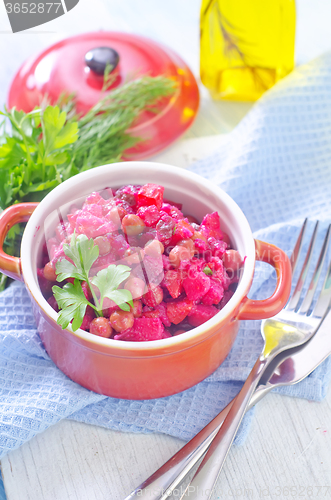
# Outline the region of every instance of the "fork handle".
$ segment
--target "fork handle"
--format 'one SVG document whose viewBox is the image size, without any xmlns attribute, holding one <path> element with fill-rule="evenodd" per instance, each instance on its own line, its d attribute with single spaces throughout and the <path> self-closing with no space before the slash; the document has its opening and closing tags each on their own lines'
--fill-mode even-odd
<svg viewBox="0 0 331 500">
<path fill-rule="evenodd" d="M 210 446 L 194 477 L 187 487 L 181 498 L 200 499 L 206 500 L 211 497 L 215 484 L 226 459 L 227 455 L 240 424 L 259 381 L 262 373 L 266 366 L 267 360 L 262 355 L 256 362 L 242 389 L 237 396 L 228 414 Z"/>
<path fill-rule="evenodd" d="M 164 500 L 169 497 L 180 483 L 192 469 L 205 453 L 223 423 L 233 404 L 235 397 L 219 414 L 177 452 L 165 463 L 125 498 L 124 500 L 148 500 Z M 247 410 L 251 409 L 258 402 L 273 389 L 273 385 L 260 385 L 256 389 L 249 403 Z"/>
</svg>

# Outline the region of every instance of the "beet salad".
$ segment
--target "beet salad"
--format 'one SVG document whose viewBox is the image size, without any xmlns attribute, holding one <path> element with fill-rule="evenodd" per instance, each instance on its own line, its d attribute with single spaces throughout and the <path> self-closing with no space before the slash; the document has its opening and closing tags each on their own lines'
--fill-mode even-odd
<svg viewBox="0 0 331 500">
<path fill-rule="evenodd" d="M 52 236 L 44 245 L 42 266 L 38 270 L 39 283 L 43 294 L 50 304 L 58 313 L 58 323 L 65 329 L 70 323 L 74 331 L 80 328 L 96 335 L 121 341 L 146 341 L 159 340 L 183 333 L 202 324 L 218 313 L 234 293 L 238 281 L 242 258 L 236 250 L 232 249 L 228 235 L 222 231 L 220 219 L 217 212 L 206 214 L 200 222 L 190 215 L 183 213 L 181 204 L 165 199 L 163 186 L 149 183 L 144 185 L 128 185 L 115 189 L 109 188 L 89 194 L 83 203 L 71 206 L 66 216 L 60 220 Z"/>
</svg>

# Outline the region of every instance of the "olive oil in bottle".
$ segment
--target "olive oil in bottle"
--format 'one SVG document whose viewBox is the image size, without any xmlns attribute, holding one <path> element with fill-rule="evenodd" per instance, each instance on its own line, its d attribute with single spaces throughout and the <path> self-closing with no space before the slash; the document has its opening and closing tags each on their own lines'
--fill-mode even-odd
<svg viewBox="0 0 331 500">
<path fill-rule="evenodd" d="M 221 99 L 247 101 L 253 101 L 257 99 L 280 79 L 288 74 L 294 67 L 295 22 L 296 16 L 294 0 L 202 0 L 200 16 L 200 73 L 202 82 L 209 90 L 214 99 Z"/>
</svg>

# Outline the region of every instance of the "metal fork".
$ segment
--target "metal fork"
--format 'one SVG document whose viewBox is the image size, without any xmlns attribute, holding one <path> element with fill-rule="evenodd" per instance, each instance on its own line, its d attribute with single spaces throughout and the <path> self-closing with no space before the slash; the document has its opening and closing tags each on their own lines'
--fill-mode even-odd
<svg viewBox="0 0 331 500">
<path fill-rule="evenodd" d="M 264 373 L 248 405 L 248 410 L 252 407 L 271 391 L 277 387 L 293 385 L 303 380 L 325 360 L 331 353 L 331 337 L 330 333 L 331 317 L 330 307 L 317 331 L 308 342 L 298 347 L 285 351 L 277 356 Z M 125 500 L 132 500 L 136 498 L 138 493 L 141 500 L 166 500 L 190 472 L 203 456 L 227 416 L 234 401 L 234 398 L 219 414 L 165 463 L 128 496 Z"/>
<path fill-rule="evenodd" d="M 181 498 L 202 499 L 209 499 L 211 495 L 232 443 L 253 394 L 262 375 L 271 362 L 277 355 L 285 350 L 298 346 L 308 341 L 316 331 L 328 309 L 331 293 L 331 266 L 329 266 L 322 289 L 316 303 L 312 309 L 313 300 L 325 258 L 330 237 L 330 226 L 328 229 L 308 290 L 300 304 L 301 297 L 305 281 L 310 265 L 317 234 L 318 226 L 317 221 L 300 275 L 294 291 L 285 308 L 278 314 L 272 318 L 264 320 L 261 325 L 261 333 L 264 340 L 264 347 L 245 383 L 235 400 L 222 426 L 216 435 L 190 484 L 187 487 Z M 302 228 L 294 250 L 292 260 L 295 267 L 297 262 L 307 223 L 307 219 Z"/>
<path fill-rule="evenodd" d="M 137 498 L 147 498 L 151 500 L 163 500 L 168 497 L 174 489 L 204 454 L 229 411 L 233 402 L 232 402 L 189 442 L 180 450 L 165 464 L 131 493 L 125 500 L 133 500 Z M 307 317 L 314 334 L 322 318 L 328 309 L 331 293 L 331 266 L 329 266 L 317 303 L 312 313 L 307 314 L 316 289 L 323 265 L 330 237 L 330 226 L 324 240 L 321 252 L 306 297 L 295 317 L 300 319 L 300 325 Z M 300 275 L 295 290 L 286 307 L 284 314 L 293 313 L 299 302 L 305 279 L 310 265 L 317 234 L 318 222 L 314 230 Z M 272 374 L 273 370 L 281 363 L 280 358 L 284 358 L 288 352 L 293 354 L 293 349 L 291 350 L 286 346 L 283 353 L 277 355 L 273 352 L 273 361 L 269 358 L 267 366 L 261 371 L 260 376 L 266 376 L 268 372 Z M 299 259 L 307 223 L 307 219 L 303 225 L 291 257 L 293 275 Z M 262 397 L 267 391 L 255 391 L 254 395 L 260 392 L 260 398 L 252 397 L 249 407 Z M 312 363 L 311 370 L 322 360 Z M 307 348 L 314 338 L 306 343 Z M 291 331 L 297 322 L 291 324 Z M 194 489 L 191 482 L 190 492 Z M 269 322 L 272 320 L 265 320 L 264 324 Z M 307 330 L 303 330 L 308 338 Z M 304 361 L 305 368 L 308 361 Z M 301 340 L 303 334 L 299 333 Z M 271 319 L 275 321 L 275 317 Z"/>
</svg>

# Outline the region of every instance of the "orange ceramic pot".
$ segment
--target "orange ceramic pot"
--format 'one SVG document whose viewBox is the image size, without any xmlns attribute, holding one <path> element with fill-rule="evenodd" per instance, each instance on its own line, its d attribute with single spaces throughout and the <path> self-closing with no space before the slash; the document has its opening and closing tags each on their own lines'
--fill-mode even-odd
<svg viewBox="0 0 331 500">
<path fill-rule="evenodd" d="M 283 308 L 289 296 L 291 284 L 291 268 L 289 260 L 284 252 L 273 245 L 254 240 L 247 220 L 238 206 L 224 191 L 198 175 L 176 167 L 148 162 L 126 162 L 104 166 L 79 174 L 57 187 L 38 204 L 30 203 L 15 205 L 5 210 L 0 217 L 0 270 L 12 278 L 24 281 L 30 295 L 39 334 L 48 354 L 57 366 L 71 379 L 90 390 L 116 398 L 137 399 L 159 398 L 180 392 L 203 380 L 219 367 L 229 353 L 238 332 L 240 320 L 260 319 L 273 316 Z M 202 325 L 175 337 L 149 342 L 129 342 L 102 338 L 79 329 L 74 333 L 70 326 L 63 331 L 57 323 L 57 314 L 44 298 L 38 285 L 37 266 L 41 258 L 45 235 L 54 222 L 53 215 L 62 207 L 68 207 L 74 200 L 109 186 L 117 187 L 127 184 L 144 184 L 150 182 L 165 186 L 165 197 L 183 204 L 183 212 L 195 216 L 199 221 L 207 213 L 218 211 L 222 222 L 222 228 L 230 237 L 232 244 L 245 259 L 241 277 L 235 293 L 222 310 Z M 247 299 L 253 278 L 255 260 L 261 260 L 273 265 L 278 276 L 275 291 L 271 297 L 259 301 Z M 2 248 L 7 231 L 16 223 L 28 220 L 22 240 L 20 259 L 5 254 Z"/>
</svg>

